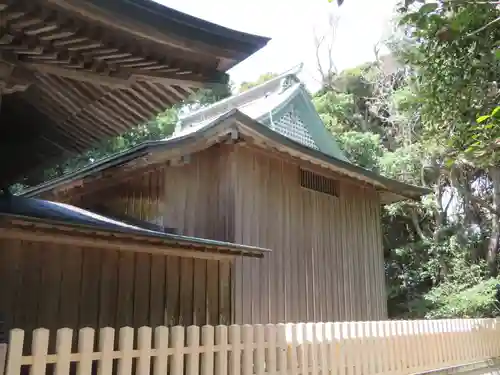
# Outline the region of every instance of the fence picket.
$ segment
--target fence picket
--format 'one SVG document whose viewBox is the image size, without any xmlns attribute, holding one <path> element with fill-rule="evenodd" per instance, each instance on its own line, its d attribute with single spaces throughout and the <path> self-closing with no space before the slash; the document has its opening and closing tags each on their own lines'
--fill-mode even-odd
<svg viewBox="0 0 500 375">
<path fill-rule="evenodd" d="M 356 331 L 357 339 L 359 343 L 360 352 L 358 357 L 359 359 L 359 368 L 360 374 L 370 373 L 369 370 L 369 356 L 370 356 L 368 339 L 365 331 L 366 327 L 363 321 L 356 324 Z"/>
<path fill-rule="evenodd" d="M 236 375 L 240 374 L 241 370 L 241 343 L 240 330 L 240 326 L 236 325 L 232 325 L 229 329 L 229 339 L 231 347 L 230 360 L 230 364 L 229 375 Z"/>
<path fill-rule="evenodd" d="M 216 327 L 215 337 L 216 339 L 216 345 L 220 348 L 216 354 L 215 359 L 215 374 L 220 375 L 228 375 L 228 330 L 226 326 L 220 326 L 220 325 Z"/>
<path fill-rule="evenodd" d="M 255 375 L 263 375 L 266 369 L 265 362 L 265 333 L 263 325 L 255 325 L 255 338 L 256 346 L 254 359 L 255 367 Z"/>
<path fill-rule="evenodd" d="M 378 373 L 379 369 L 378 361 L 380 357 L 378 351 L 379 347 L 375 344 L 375 340 L 379 341 L 378 340 L 378 333 L 376 325 L 372 324 L 376 322 L 363 322 L 364 341 L 367 349 L 363 349 L 367 352 L 366 362 L 367 360 L 367 366 L 366 366 L 368 373 Z"/>
<path fill-rule="evenodd" d="M 30 375 L 45 375 L 46 369 L 48 349 L 49 337 L 49 330 L 44 328 L 40 328 L 35 330 L 34 329 L 32 343 L 33 361 L 32 365 L 30 369 Z"/>
<path fill-rule="evenodd" d="M 157 354 L 154 359 L 153 372 L 154 375 L 163 375 L 167 374 L 168 368 L 168 361 L 169 339 L 169 329 L 165 326 L 159 326 L 155 328 L 154 339 L 154 343 Z"/>
<path fill-rule="evenodd" d="M 290 371 L 291 375 L 298 375 L 300 367 L 297 350 L 299 344 L 298 339 L 298 334 L 297 325 L 293 324 L 289 324 L 286 329 L 291 332 L 291 337 L 292 345 L 288 345 L 289 350 L 290 354 Z M 280 337 L 283 336 L 278 331 L 278 338 L 282 340 Z"/>
<path fill-rule="evenodd" d="M 279 324 L 276 329 L 273 330 L 273 334 L 278 336 L 273 338 L 274 345 L 277 345 L 277 351 L 275 346 L 273 349 L 273 353 L 278 356 L 278 367 L 280 374 L 287 374 L 291 369 L 291 374 L 297 374 L 297 365 L 295 353 L 295 349 L 292 347 L 290 351 L 286 339 L 286 326 L 283 324 Z M 276 366 L 276 358 L 274 358 L 275 364 Z M 291 361 L 288 364 L 288 358 Z"/>
<path fill-rule="evenodd" d="M 210 375 L 214 374 L 214 327 L 206 325 L 202 327 L 202 345 L 204 348 L 203 356 L 202 357 L 201 375 Z"/>
<path fill-rule="evenodd" d="M 412 321 L 411 323 L 413 327 L 413 331 L 415 336 L 415 349 L 414 349 L 416 353 L 416 368 L 420 369 L 424 368 L 425 360 L 425 351 L 422 346 L 422 340 L 421 340 L 423 336 L 422 326 L 421 326 L 419 321 Z"/>
<path fill-rule="evenodd" d="M 340 337 L 340 331 L 341 327 L 339 322 L 332 324 L 328 322 L 328 331 L 331 338 L 330 339 L 331 341 L 329 347 L 328 356 L 330 360 L 330 373 L 333 375 L 339 375 L 341 372 L 344 373 L 343 357 L 341 343 L 337 341 L 337 338 Z"/>
<path fill-rule="evenodd" d="M 99 350 L 101 353 L 101 358 L 98 364 L 98 375 L 111 375 L 113 370 L 113 358 L 114 342 L 115 330 L 110 327 L 105 327 L 100 330 L 99 335 Z M 63 375 L 66 373 L 56 374 L 59 375 Z"/>
<path fill-rule="evenodd" d="M 176 326 L 172 328 L 172 344 L 173 352 L 171 365 L 170 370 L 170 375 L 183 375 L 184 357 L 184 351 L 183 351 L 185 343 L 184 342 L 184 327 L 180 326 Z"/>
<path fill-rule="evenodd" d="M 87 327 L 83 328 L 79 331 L 78 342 L 78 351 L 80 355 L 80 359 L 77 365 L 77 375 L 90 375 L 92 371 L 92 355 L 94 347 L 94 329 Z"/>
<path fill-rule="evenodd" d="M 363 340 L 362 330 L 362 326 L 361 322 L 357 322 L 351 325 L 351 329 L 353 341 L 353 347 L 356 349 L 351 351 L 351 355 L 354 361 L 354 365 L 353 368 L 354 374 L 359 375 L 363 374 L 364 360 L 365 353 L 364 350 L 360 350 L 356 347 L 362 348 Z"/>
<path fill-rule="evenodd" d="M 296 346 L 299 369 L 299 374 L 304 375 L 308 374 L 307 350 L 305 346 L 306 337 L 305 332 L 305 323 L 299 323 L 294 326 L 294 330 L 296 335 L 296 342 L 294 346 Z"/>
<path fill-rule="evenodd" d="M 327 347 L 326 326 L 324 323 L 321 323 L 316 326 L 317 336 L 319 343 L 319 351 L 318 362 L 321 375 L 328 375 L 329 368 L 327 362 Z"/>
<path fill-rule="evenodd" d="M 152 331 L 151 327 L 142 326 L 144 327 L 140 327 L 138 331 L 137 344 L 139 352 L 139 357 L 137 361 L 137 375 L 149 375 L 151 367 L 151 349 Z"/>
<path fill-rule="evenodd" d="M 195 326 L 188 326 L 187 329 L 187 340 L 186 342 L 188 350 L 187 360 L 186 367 L 186 375 L 199 375 L 199 356 L 198 349 L 200 345 L 199 327 Z"/>
<path fill-rule="evenodd" d="M 118 360 L 118 375 L 131 375 L 132 371 L 133 355 L 134 331 L 131 327 L 122 327 L 119 332 L 119 346 L 120 356 Z"/>
<path fill-rule="evenodd" d="M 24 331 L 20 329 L 14 329 L 10 331 L 9 340 L 8 353 L 8 357 L 6 371 L 6 375 L 16 375 L 20 373 L 22 364 L 23 354 L 24 335 Z"/>
<path fill-rule="evenodd" d="M 326 375 L 334 374 L 334 350 L 333 327 L 333 323 L 328 322 L 324 324 L 323 329 L 323 336 L 325 341 L 324 352 L 325 364 L 326 368 L 323 374 Z"/>
<path fill-rule="evenodd" d="M 277 328 L 280 334 L 284 335 L 284 339 L 277 345 L 276 337 L 277 333 L 276 330 L 276 326 L 269 324 L 266 327 L 265 335 L 265 339 L 268 345 L 266 352 L 266 372 L 270 375 L 275 375 L 277 372 L 277 350 L 284 352 L 285 359 L 288 351 L 288 347 L 286 345 L 286 327 L 282 324 L 278 324 Z M 281 346 L 281 344 L 285 343 L 285 346 Z"/>
<path fill-rule="evenodd" d="M 64 375 L 69 374 L 71 361 L 72 339 L 73 331 L 68 328 L 62 328 L 57 331 L 56 342 L 56 349 L 57 359 L 55 367 L 55 375 Z"/>
<path fill-rule="evenodd" d="M 317 332 L 315 328 L 320 324 L 309 323 L 305 326 L 309 327 L 307 329 L 310 339 L 309 352 L 311 360 L 311 375 L 318 375 L 318 367 L 319 359 L 318 354 L 319 354 L 317 349 L 319 341 L 317 336 Z"/>
<path fill-rule="evenodd" d="M 242 362 L 242 375 L 252 375 L 254 370 L 253 367 L 253 350 L 254 352 L 253 343 L 254 345 L 253 338 L 253 327 L 250 325 L 244 325 L 242 332 L 243 351 Z"/>
<path fill-rule="evenodd" d="M 134 362 L 137 375 L 149 375 L 153 360 L 153 375 L 345 375 L 372 375 L 383 374 L 400 375 L 425 372 L 448 366 L 468 364 L 500 356 L 500 319 L 462 319 L 458 320 L 314 323 L 225 326 L 156 327 L 153 344 L 151 327 L 139 327 L 137 334 L 137 346 L 134 351 L 135 330 L 127 326 L 119 330 L 118 351 L 114 351 L 115 332 L 113 328 L 103 328 L 99 331 L 98 340 L 93 340 L 96 333 L 92 328 L 82 328 L 78 335 L 78 350 L 72 354 L 73 331 L 67 327 L 56 331 L 56 349 L 54 354 L 48 353 L 49 331 L 45 329 L 33 330 L 31 354 L 23 356 L 24 337 L 24 331 L 15 329 L 10 332 L 8 359 L 5 375 L 19 375 L 24 365 L 31 375 L 45 375 L 48 364 L 55 364 L 55 375 L 72 375 L 72 363 L 76 365 L 76 375 L 91 375 L 93 371 L 93 360 L 97 361 L 97 375 L 112 375 L 114 358 L 118 361 L 117 375 L 132 375 Z M 98 342 L 98 349 L 94 353 L 94 341 Z"/>
</svg>

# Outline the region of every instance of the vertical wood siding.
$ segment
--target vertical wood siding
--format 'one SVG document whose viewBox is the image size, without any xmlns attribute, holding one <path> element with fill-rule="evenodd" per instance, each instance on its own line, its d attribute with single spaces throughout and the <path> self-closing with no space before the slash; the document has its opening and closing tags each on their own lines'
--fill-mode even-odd
<svg viewBox="0 0 500 375">
<path fill-rule="evenodd" d="M 269 248 L 274 251 L 263 260 L 237 258 L 233 274 L 234 324 L 315 321 L 361 320 L 378 320 L 386 317 L 386 302 L 382 248 L 380 230 L 379 201 L 375 190 L 339 183 L 339 198 L 300 187 L 299 166 L 241 147 L 235 155 L 235 242 Z"/>
<path fill-rule="evenodd" d="M 133 327 L 167 325 L 196 325 L 228 323 L 229 310 L 226 306 L 229 302 L 219 299 L 219 278 L 224 276 L 216 272 L 206 273 L 206 269 L 198 269 L 199 264 L 191 262 L 187 267 L 183 259 L 178 257 L 91 248 L 82 248 L 0 239 L 0 311 L 4 312 L 9 328 L 21 328 L 29 332 L 36 328 L 43 327 L 53 330 L 64 327 L 75 329 L 85 327 Z M 229 275 L 225 275 L 224 284 L 230 284 Z M 225 317 L 220 318 L 221 310 Z"/>
<path fill-rule="evenodd" d="M 102 191 L 85 196 L 77 204 L 91 210 L 104 205 L 110 213 L 127 216 L 175 229 L 178 234 L 225 241 L 230 241 L 234 235 L 234 222 L 232 218 L 234 199 L 229 182 L 229 149 L 223 144 L 193 155 L 189 163 L 182 166 L 172 166 L 164 165 Z M 231 310 L 231 263 L 227 261 L 208 260 L 187 258 L 170 259 L 167 266 L 167 284 L 179 289 L 172 293 L 180 294 L 183 302 L 179 312 L 181 317 L 190 316 L 194 310 L 196 319 L 186 318 L 180 324 L 204 324 L 216 321 L 221 324 L 230 324 Z M 177 307 L 167 305 L 167 309 L 174 309 Z M 168 275 L 175 275 L 172 279 Z"/>
<path fill-rule="evenodd" d="M 91 201 L 105 202 L 117 213 L 122 213 L 177 229 L 178 234 L 202 237 L 270 248 L 273 252 L 262 259 L 237 258 L 233 265 L 212 261 L 185 259 L 179 260 L 180 265 L 171 264 L 181 269 L 180 292 L 195 289 L 195 298 L 189 308 L 198 309 L 197 300 L 202 298 L 204 292 L 193 285 L 189 276 L 184 280 L 184 273 L 197 275 L 199 284 L 208 275 L 218 275 L 218 283 L 212 279 L 206 289 L 205 295 L 210 304 L 218 296 L 220 321 L 228 323 L 227 314 L 232 314 L 232 324 L 312 321 L 373 320 L 386 318 L 386 302 L 380 220 L 380 205 L 376 190 L 339 182 L 337 197 L 302 188 L 300 184 L 299 166 L 248 148 L 228 145 L 220 145 L 192 155 L 189 163 L 182 166 L 164 166 L 87 198 L 87 208 L 92 209 Z"/>
</svg>

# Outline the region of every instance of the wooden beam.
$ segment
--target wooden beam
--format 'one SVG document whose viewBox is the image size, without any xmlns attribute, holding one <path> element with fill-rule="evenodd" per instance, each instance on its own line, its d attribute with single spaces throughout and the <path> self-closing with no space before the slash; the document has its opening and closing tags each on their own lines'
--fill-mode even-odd
<svg viewBox="0 0 500 375">
<path fill-rule="evenodd" d="M 171 74 L 168 76 L 159 74 L 151 73 L 146 74 L 131 74 L 130 81 L 146 81 L 158 83 L 167 86 L 173 86 L 173 85 L 185 87 L 202 88 L 207 87 L 206 78 L 200 75 L 193 74 L 185 75 L 175 74 Z"/>
<path fill-rule="evenodd" d="M 130 84 L 127 79 L 114 77 L 110 77 L 109 75 L 104 75 L 81 70 L 72 70 L 50 65 L 38 63 L 23 63 L 24 67 L 46 74 L 50 74 L 78 81 L 90 83 L 94 85 L 107 86 L 114 88 L 128 88 Z"/>
<path fill-rule="evenodd" d="M 1 52 L 0 55 L 0 91 L 4 94 L 10 94 L 16 92 L 22 92 L 26 90 L 35 80 L 33 72 L 20 66 L 19 66 L 5 58 Z"/>
<path fill-rule="evenodd" d="M 231 254 L 219 253 L 213 250 L 205 251 L 199 251 L 173 246 L 148 243 L 147 240 L 133 240 L 122 234 L 122 238 L 107 234 L 102 234 L 95 232 L 80 230 L 58 230 L 54 227 L 50 228 L 36 228 L 36 224 L 25 228 L 0 228 L 0 238 L 65 245 L 71 248 L 86 247 L 124 251 L 128 251 L 158 255 L 166 255 L 190 258 L 214 260 L 231 260 L 239 254 Z"/>
</svg>

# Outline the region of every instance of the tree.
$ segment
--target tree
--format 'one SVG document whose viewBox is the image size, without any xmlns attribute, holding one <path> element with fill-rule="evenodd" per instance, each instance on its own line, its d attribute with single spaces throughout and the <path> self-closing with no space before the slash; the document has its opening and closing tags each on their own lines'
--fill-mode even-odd
<svg viewBox="0 0 500 375">
<path fill-rule="evenodd" d="M 488 253 L 487 258 L 491 274 L 495 275 L 498 271 L 498 256 L 500 248 L 500 179 L 499 154 L 495 152 L 497 135 L 495 123 L 487 121 L 484 126 L 476 122 L 477 116 L 491 113 L 498 104 L 500 95 L 496 81 L 500 75 L 500 62 L 498 51 L 500 28 L 496 27 L 500 18 L 499 2 L 455 0 L 426 3 L 416 8 L 412 1 L 406 1 L 401 22 L 405 28 L 408 42 L 402 52 L 407 64 L 411 65 L 415 72 L 412 83 L 413 91 L 419 102 L 419 111 L 424 127 L 424 136 L 442 150 L 443 155 L 447 155 L 447 162 L 440 167 L 448 180 L 460 193 L 465 209 L 464 215 L 470 218 L 485 209 L 490 216 Z M 480 197 L 473 185 L 487 181 L 487 187 Z"/>
<path fill-rule="evenodd" d="M 339 18 L 333 14 L 329 14 L 328 21 L 328 27 L 325 33 L 318 34 L 316 30 L 314 32 L 314 36 L 315 54 L 317 70 L 320 76 L 320 82 L 323 88 L 330 90 L 335 90 L 334 82 L 338 72 L 334 61 L 333 48 L 336 40 Z M 327 64 L 324 63 L 324 55 L 326 55 Z"/>
<path fill-rule="evenodd" d="M 383 212 L 384 245 L 390 316 L 401 317 L 424 317 L 493 316 L 497 314 L 494 303 L 494 286 L 499 281 L 495 276 L 496 261 L 487 250 L 498 219 L 493 202 L 494 191 L 489 168 L 485 168 L 480 158 L 465 155 L 475 150 L 492 156 L 498 138 L 495 100 L 481 98 L 481 92 L 490 93 L 488 84 L 460 75 L 473 67 L 473 61 L 460 61 L 468 66 L 459 69 L 449 69 L 454 66 L 453 55 L 442 56 L 441 46 L 431 46 L 432 38 L 418 35 L 419 28 L 416 23 L 409 26 L 407 17 L 391 45 L 393 57 L 401 59 L 401 64 L 391 71 L 384 70 L 381 60 L 336 74 L 330 87 L 325 86 L 314 98 L 317 110 L 352 162 L 383 174 L 409 183 L 428 186 L 434 191 L 421 202 L 402 202 L 386 206 Z M 460 93 L 468 93 L 469 97 L 477 100 L 482 105 L 471 110 L 470 103 L 453 117 L 448 111 L 460 106 L 455 103 L 461 99 Z M 451 134 L 442 119 L 456 119 L 463 121 L 464 112 L 469 115 L 465 134 L 457 125 Z M 435 106 L 436 93 L 444 93 L 442 106 Z M 498 76 L 493 59 L 486 69 L 490 69 L 491 76 Z M 419 9 L 407 9 L 402 18 Z M 482 38 L 488 35 L 474 34 Z M 465 56 L 471 47 L 467 45 Z M 459 145 L 456 140 L 465 142 Z"/>
</svg>

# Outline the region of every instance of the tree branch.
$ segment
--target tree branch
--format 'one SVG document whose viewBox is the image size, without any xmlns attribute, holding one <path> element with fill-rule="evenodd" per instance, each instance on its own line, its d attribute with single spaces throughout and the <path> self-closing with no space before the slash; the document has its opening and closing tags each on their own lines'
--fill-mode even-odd
<svg viewBox="0 0 500 375">
<path fill-rule="evenodd" d="M 497 18 L 491 21 L 485 25 L 474 31 L 466 35 L 466 37 L 469 37 L 474 35 L 484 30 L 495 23 L 500 21 L 500 17 Z"/>
<path fill-rule="evenodd" d="M 495 208 L 488 202 L 476 196 L 463 187 L 456 177 L 455 173 L 452 170 L 449 174 L 450 179 L 453 185 L 458 192 L 468 200 L 477 204 L 481 207 L 485 209 L 492 214 L 500 218 L 500 211 Z"/>
<path fill-rule="evenodd" d="M 410 208 L 410 216 L 415 229 L 417 233 L 421 240 L 426 241 L 428 241 L 428 239 L 425 235 L 419 223 L 417 214 L 414 208 L 412 208 L 414 207 Z"/>
</svg>

